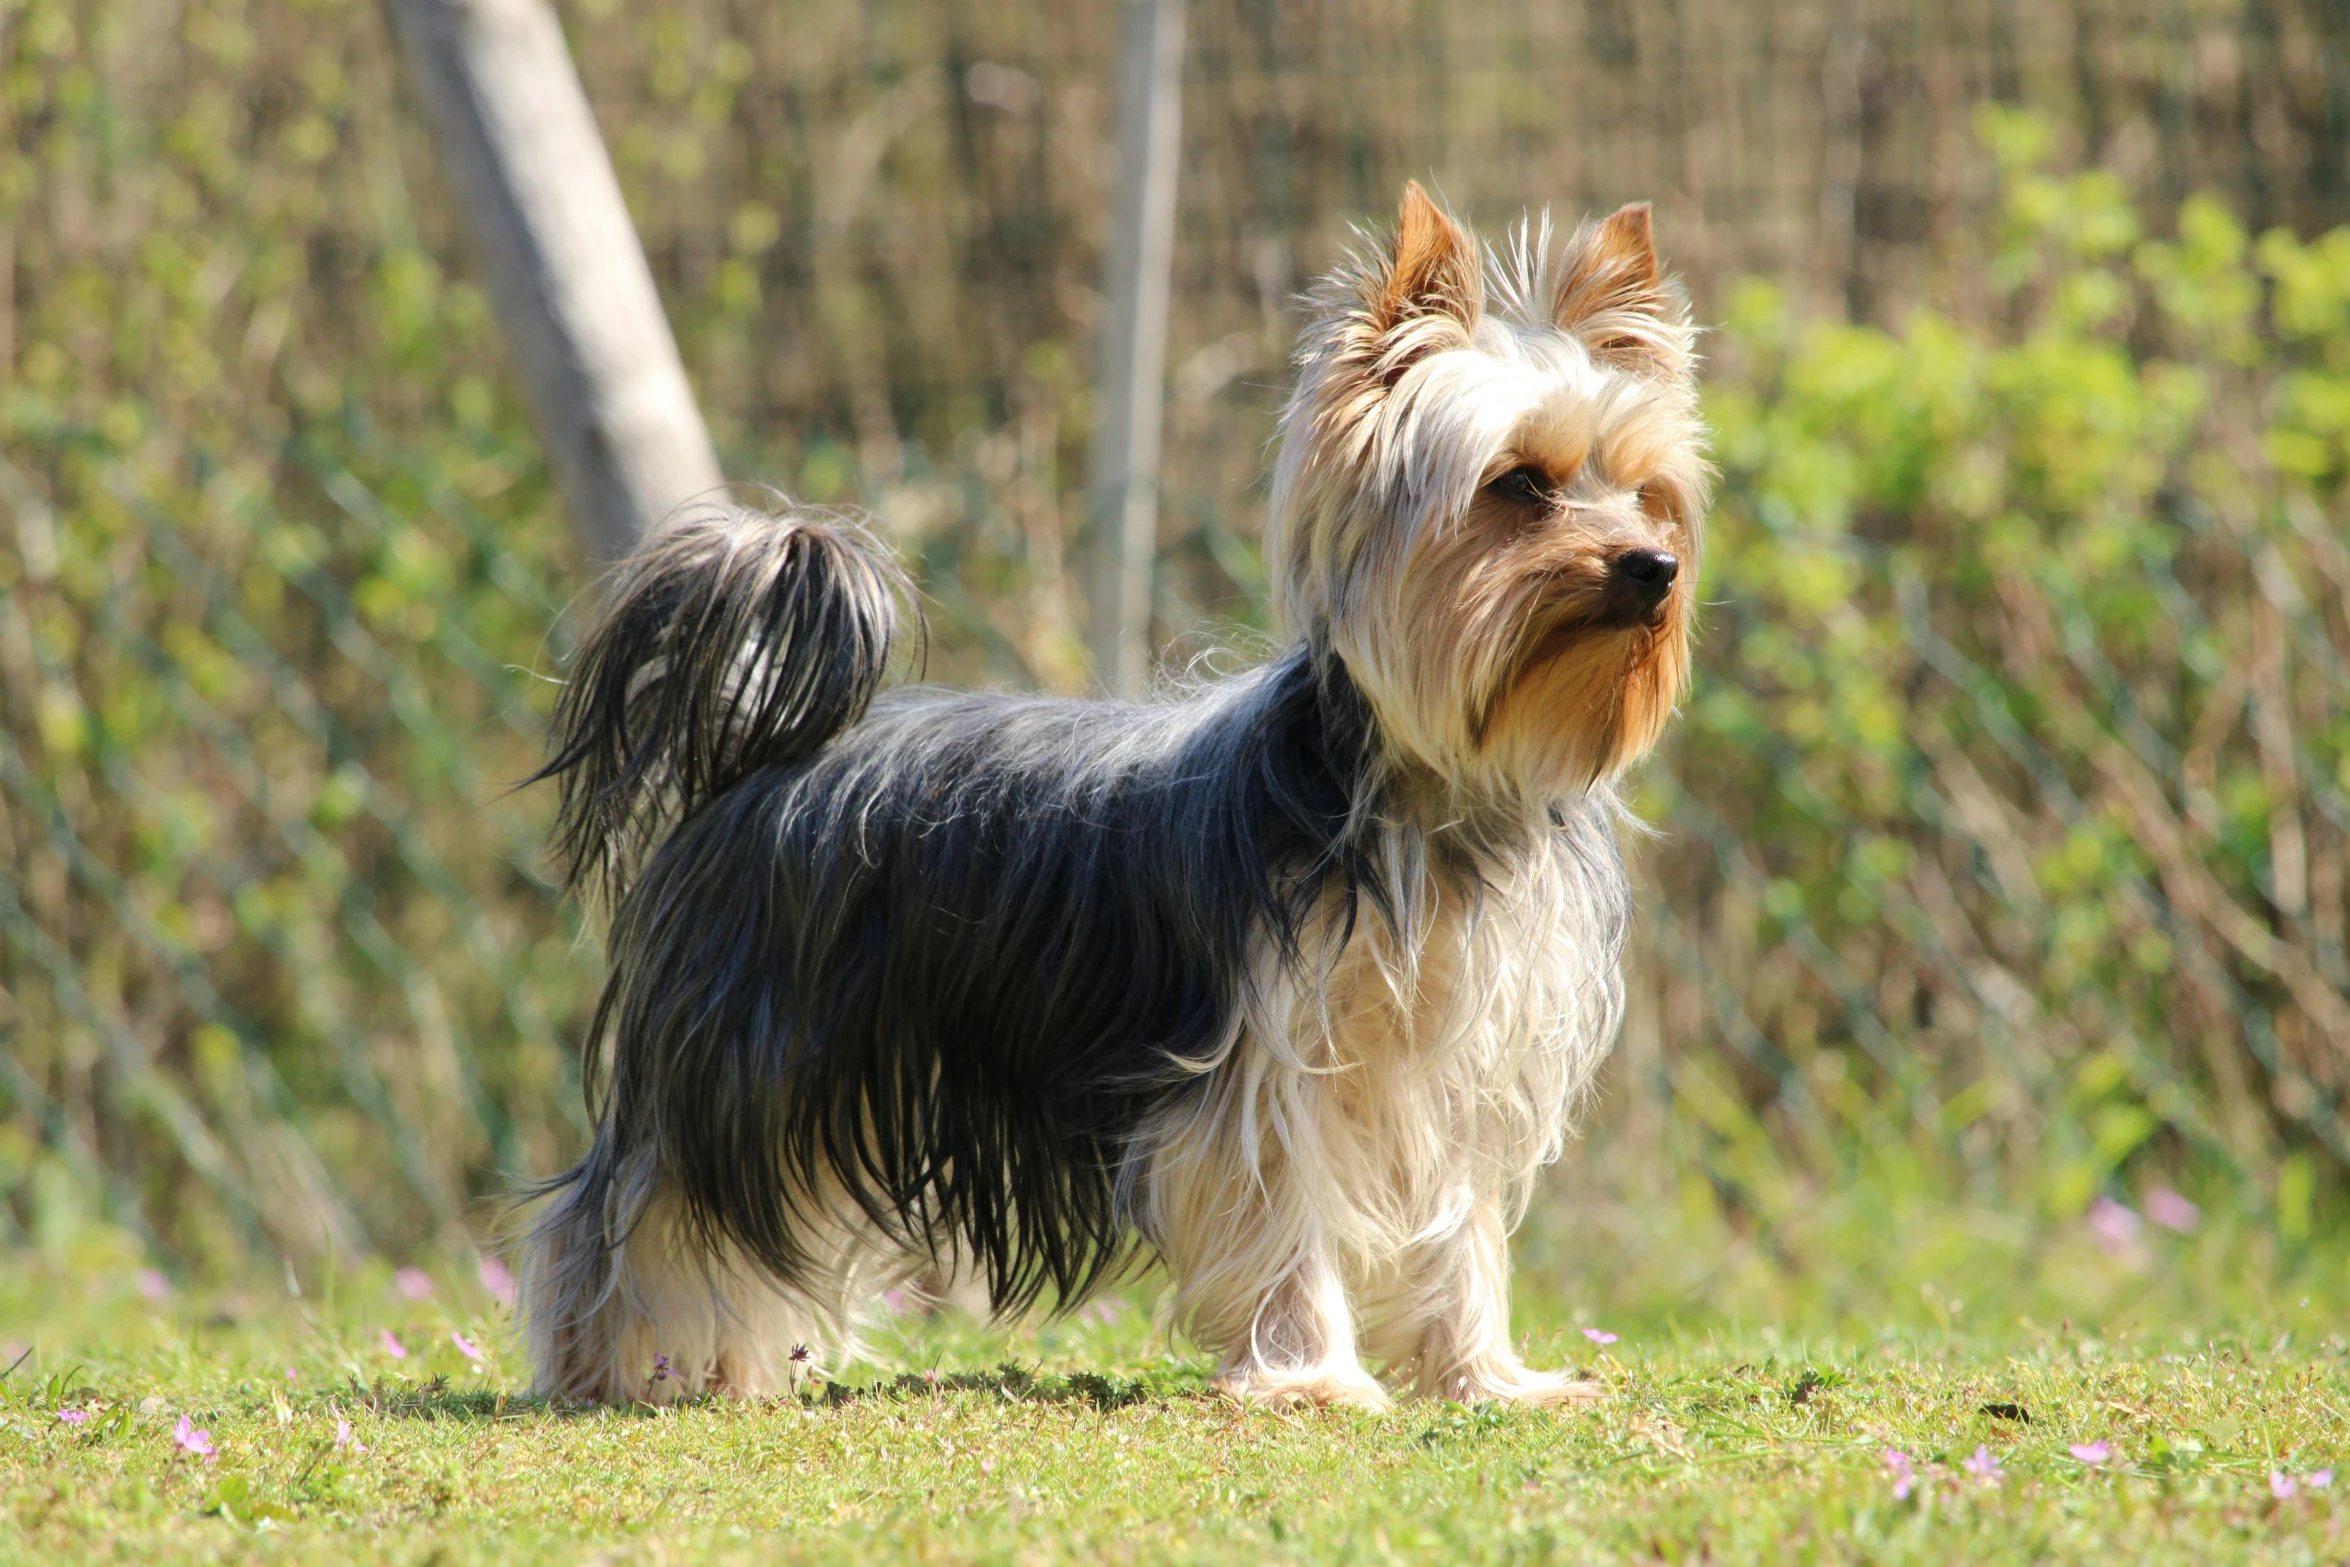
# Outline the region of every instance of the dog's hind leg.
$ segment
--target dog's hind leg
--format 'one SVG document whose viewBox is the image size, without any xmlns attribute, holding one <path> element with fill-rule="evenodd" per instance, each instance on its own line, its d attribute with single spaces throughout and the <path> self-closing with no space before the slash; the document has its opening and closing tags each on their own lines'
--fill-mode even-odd
<svg viewBox="0 0 2350 1567">
<path fill-rule="evenodd" d="M 785 1389 L 794 1370 L 793 1350 L 821 1336 L 822 1313 L 726 1247 L 713 1248 L 684 1220 L 681 1205 L 663 1193 L 647 1198 L 615 1238 L 566 1211 L 577 1195 L 566 1191 L 534 1225 L 525 1246 L 520 1284 L 525 1329 L 537 1370 L 536 1390 L 549 1397 L 611 1403 L 667 1403 L 709 1392 L 758 1397 Z"/>
<path fill-rule="evenodd" d="M 806 1276 L 786 1285 L 734 1247 L 690 1222 L 682 1201 L 650 1180 L 602 1182 L 593 1160 L 534 1217 L 524 1243 L 520 1284 L 523 1322 L 537 1373 L 536 1390 L 549 1397 L 612 1403 L 669 1403 L 707 1393 L 756 1398 L 788 1391 L 810 1372 L 833 1371 L 856 1354 L 855 1322 L 882 1290 L 910 1275 L 919 1259 L 882 1235 L 844 1200 L 809 1205 Z"/>
</svg>

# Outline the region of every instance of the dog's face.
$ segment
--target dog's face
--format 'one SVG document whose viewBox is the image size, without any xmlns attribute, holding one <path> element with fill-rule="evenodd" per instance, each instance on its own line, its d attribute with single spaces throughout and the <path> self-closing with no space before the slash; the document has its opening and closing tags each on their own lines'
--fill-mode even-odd
<svg viewBox="0 0 2350 1567">
<path fill-rule="evenodd" d="M 1628 207 L 1552 247 L 1546 223 L 1522 230 L 1507 255 L 1490 258 L 1415 185 L 1408 188 L 1393 238 L 1331 279 L 1300 353 L 1300 380 L 1285 416 L 1268 551 L 1278 607 L 1292 626 L 1340 658 L 1398 749 L 1450 781 L 1471 788 L 1545 797 L 1586 787 L 1644 753 L 1656 739 L 1685 685 L 1700 528 L 1711 476 L 1696 407 L 1687 309 L 1658 268 L 1646 207 Z"/>
</svg>

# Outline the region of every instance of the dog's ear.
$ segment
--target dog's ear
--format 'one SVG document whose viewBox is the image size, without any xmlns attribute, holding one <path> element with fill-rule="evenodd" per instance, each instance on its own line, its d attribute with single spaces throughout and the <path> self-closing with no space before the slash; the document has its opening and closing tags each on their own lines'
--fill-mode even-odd
<svg viewBox="0 0 2350 1567">
<path fill-rule="evenodd" d="M 1336 440 L 1348 451 L 1373 428 L 1368 416 L 1385 401 L 1413 366 L 1434 354 L 1468 345 L 1483 308 L 1482 270 L 1476 242 L 1414 182 L 1406 184 L 1394 234 L 1357 254 L 1331 279 L 1331 291 L 1322 297 L 1330 314 L 1306 340 L 1308 356 L 1320 358 L 1326 369 L 1314 382 L 1313 418 L 1318 440 Z"/>
<path fill-rule="evenodd" d="M 1668 283 L 1657 261 L 1649 204 L 1625 205 L 1599 223 L 1583 225 L 1569 242 L 1551 312 L 1557 325 L 1578 337 L 1596 360 L 1637 373 L 1670 374 L 1685 368 L 1688 357 L 1685 311 L 1676 290 Z"/>
<path fill-rule="evenodd" d="M 1415 180 L 1405 186 L 1391 249 L 1363 304 L 1372 326 L 1384 337 L 1423 319 L 1441 318 L 1464 330 L 1475 327 L 1483 306 L 1482 272 L 1475 243 L 1463 228 L 1439 208 Z"/>
</svg>

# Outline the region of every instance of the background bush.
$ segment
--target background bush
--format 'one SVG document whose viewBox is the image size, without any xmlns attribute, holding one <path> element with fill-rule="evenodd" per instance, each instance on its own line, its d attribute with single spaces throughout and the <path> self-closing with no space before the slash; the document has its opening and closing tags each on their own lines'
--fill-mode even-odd
<svg viewBox="0 0 2350 1567">
<path fill-rule="evenodd" d="M 2024 1247 L 2160 1180 L 2253 1215 L 2288 1254 L 2330 1213 L 2344 1156 L 2344 438 L 2350 419 L 2350 245 L 2341 18 L 2327 5 L 2014 8 L 1623 7 L 1195 8 L 1159 619 L 1178 656 L 1258 627 L 1257 480 L 1300 285 L 1416 174 L 1493 227 L 1531 201 L 1578 209 L 1646 195 L 1707 319 L 1723 482 L 1698 692 L 1636 799 L 1656 822 L 1631 1024 L 1578 1175 L 1667 1252 L 1800 1272 L 1822 1215 L 1931 1196 L 2003 1214 Z M 346 0 L 0 0 L 0 573 L 0 1241 L 86 1261 L 131 1246 L 227 1276 L 262 1258 L 467 1249 L 504 1174 L 555 1168 L 579 1138 L 575 1045 L 598 965 L 542 876 L 543 799 L 505 789 L 529 768 L 581 577 L 377 15 Z M 567 20 L 729 470 L 877 512 L 926 585 L 937 678 L 1076 687 L 1086 377 L 1108 176 L 1105 19 L 974 4 L 582 5 Z"/>
</svg>

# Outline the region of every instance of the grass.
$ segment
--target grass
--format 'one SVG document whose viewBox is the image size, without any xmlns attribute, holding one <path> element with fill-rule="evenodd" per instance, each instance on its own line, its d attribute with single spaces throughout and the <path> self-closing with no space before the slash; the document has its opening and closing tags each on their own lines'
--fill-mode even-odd
<svg viewBox="0 0 2350 1567">
<path fill-rule="evenodd" d="M 1811 1337 L 1733 1321 L 1708 1308 L 1622 1322 L 1619 1342 L 1595 1347 L 1556 1297 L 1529 1291 L 1534 1359 L 1585 1367 L 1609 1389 L 1596 1407 L 1560 1414 L 1421 1404 L 1386 1415 L 1239 1409 L 1207 1393 L 1201 1362 L 1162 1340 L 1140 1304 L 1001 1331 L 956 1318 L 900 1321 L 879 1344 L 888 1364 L 766 1404 L 712 1402 L 660 1412 L 557 1410 L 531 1400 L 501 1317 L 469 1280 L 410 1303 L 378 1271 L 344 1282 L 341 1300 L 141 1299 L 122 1264 L 29 1269 L 0 1291 L 0 1326 L 26 1334 L 0 1400 L 0 1562 L 856 1562 L 1018 1562 L 2337 1561 L 2350 1554 L 2350 1500 L 2329 1489 L 2272 1496 L 2271 1472 L 2300 1477 L 2350 1456 L 2350 1371 L 2327 1304 L 2285 1300 L 2199 1328 L 2139 1321 L 2116 1292 L 2112 1325 L 1916 1321 L 1846 1322 Z M 183 1416 L 218 1448 L 209 1462 L 174 1443 Z M 1887 1449 L 1907 1453 L 1921 1482 L 1897 1497 Z M 1999 1460 L 1996 1479 L 1962 1469 L 1979 1446 Z M 2097 1441 L 2113 1456 L 2085 1464 L 2070 1449 Z M 479 1364 L 463 1355 L 452 1331 L 483 1347 Z"/>
</svg>

